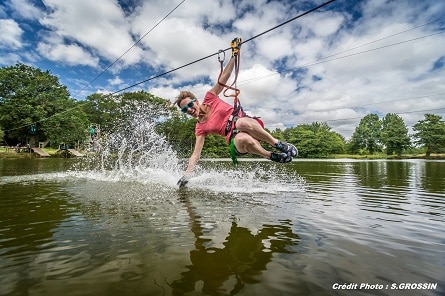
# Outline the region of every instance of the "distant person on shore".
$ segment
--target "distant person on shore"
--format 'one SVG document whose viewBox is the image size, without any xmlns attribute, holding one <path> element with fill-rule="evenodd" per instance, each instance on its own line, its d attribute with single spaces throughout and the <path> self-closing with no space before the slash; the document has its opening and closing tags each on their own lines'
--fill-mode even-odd
<svg viewBox="0 0 445 296">
<path fill-rule="evenodd" d="M 90 134 L 91 140 L 92 140 L 94 141 L 96 137 L 96 131 L 94 126 L 93 126 L 91 127 L 90 128 Z"/>
<path fill-rule="evenodd" d="M 194 149 L 183 177 L 177 182 L 180 188 L 185 187 L 188 182 L 188 178 L 196 165 L 199 161 L 207 134 L 216 134 L 225 137 L 228 144 L 232 142 L 236 155 L 243 155 L 249 153 L 255 154 L 279 163 L 287 163 L 292 161 L 292 157 L 297 155 L 298 151 L 294 145 L 283 142 L 275 138 L 264 129 L 257 119 L 245 115 L 241 112 L 235 115 L 231 124 L 229 120 L 235 108 L 219 98 L 218 95 L 223 91 L 224 86 L 220 84 L 226 84 L 234 68 L 235 59 L 239 52 L 241 45 L 240 41 L 235 48 L 232 45 L 232 56 L 221 74 L 219 81 L 206 94 L 201 104 L 195 96 L 190 91 L 181 91 L 175 102 L 182 112 L 198 119 L 195 129 L 196 140 Z M 260 141 L 266 142 L 280 152 L 275 152 L 264 149 L 261 145 Z M 228 121 L 231 125 L 229 133 L 225 131 Z"/>
</svg>

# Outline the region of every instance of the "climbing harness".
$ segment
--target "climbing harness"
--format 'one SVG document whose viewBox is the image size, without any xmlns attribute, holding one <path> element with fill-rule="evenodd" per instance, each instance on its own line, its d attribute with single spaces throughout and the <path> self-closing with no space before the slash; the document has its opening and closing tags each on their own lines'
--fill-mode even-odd
<svg viewBox="0 0 445 296">
<path fill-rule="evenodd" d="M 246 114 L 243 110 L 239 101 L 238 96 L 240 92 L 236 85 L 240 66 L 240 56 L 241 38 L 234 38 L 231 43 L 232 53 L 232 57 L 235 58 L 235 75 L 233 83 L 230 85 L 221 82 L 220 79 L 222 75 L 224 69 L 223 65 L 225 58 L 225 51 L 220 50 L 218 54 L 218 60 L 220 64 L 220 73 L 218 77 L 218 84 L 224 87 L 223 95 L 226 97 L 234 97 L 234 104 L 233 111 L 226 124 L 225 131 L 225 135 L 228 135 L 232 129 L 232 125 L 238 118 L 241 112 L 241 116 L 246 116 Z M 226 94 L 230 90 L 235 92 L 232 94 Z M 221 57 L 221 53 L 223 53 L 222 59 Z"/>
<path fill-rule="evenodd" d="M 220 64 L 220 73 L 218 77 L 218 84 L 224 87 L 223 95 L 226 97 L 234 97 L 234 102 L 233 111 L 228 120 L 225 127 L 225 133 L 226 137 L 231 131 L 230 142 L 230 154 L 233 162 L 236 166 L 238 164 L 237 157 L 237 153 L 234 142 L 234 136 L 239 132 L 235 129 L 232 130 L 232 126 L 234 126 L 241 112 L 241 117 L 246 115 L 241 106 L 238 96 L 240 94 L 240 90 L 238 89 L 236 84 L 238 76 L 240 63 L 240 54 L 241 38 L 234 38 L 231 43 L 232 57 L 235 58 L 235 75 L 233 83 L 230 85 L 221 82 L 220 79 L 222 75 L 224 69 L 225 51 L 221 50 L 218 53 L 218 60 Z M 231 90 L 235 93 L 227 95 L 227 91 Z"/>
<path fill-rule="evenodd" d="M 240 93 L 240 89 L 237 88 L 237 81 L 240 65 L 240 49 L 242 42 L 241 38 L 234 38 L 231 43 L 232 57 L 235 58 L 235 75 L 233 83 L 230 85 L 220 82 L 221 77 L 224 69 L 223 65 L 225 58 L 225 51 L 220 50 L 218 53 L 218 60 L 220 64 L 220 73 L 218 77 L 218 84 L 224 87 L 223 95 L 226 97 L 233 97 L 234 99 L 233 111 L 228 120 L 226 124 L 225 131 L 226 136 L 231 132 L 230 141 L 230 152 L 233 163 L 236 165 L 238 164 L 237 157 L 239 153 L 236 149 L 234 142 L 234 138 L 239 131 L 236 128 L 236 121 L 241 117 L 250 117 L 244 111 L 240 103 L 238 96 Z M 257 117 L 251 117 L 258 121 L 260 125 L 264 128 L 263 122 Z M 233 94 L 225 94 L 229 90 L 235 91 Z"/>
</svg>

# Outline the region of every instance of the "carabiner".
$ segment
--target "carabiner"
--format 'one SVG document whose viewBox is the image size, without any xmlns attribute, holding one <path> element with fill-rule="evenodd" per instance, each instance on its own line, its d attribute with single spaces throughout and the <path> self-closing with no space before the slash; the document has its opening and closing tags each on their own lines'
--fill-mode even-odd
<svg viewBox="0 0 445 296">
<path fill-rule="evenodd" d="M 225 58 L 225 51 L 221 50 L 219 50 L 218 55 L 218 60 L 220 63 L 224 62 Z M 220 54 L 223 53 L 223 57 L 222 60 Z"/>
</svg>

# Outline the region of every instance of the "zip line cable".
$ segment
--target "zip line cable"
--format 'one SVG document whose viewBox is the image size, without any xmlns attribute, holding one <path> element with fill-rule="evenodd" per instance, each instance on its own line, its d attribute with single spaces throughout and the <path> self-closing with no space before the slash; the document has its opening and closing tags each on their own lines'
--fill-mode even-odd
<svg viewBox="0 0 445 296">
<path fill-rule="evenodd" d="M 274 76 L 279 75 L 286 72 L 291 72 L 314 65 L 337 60 L 374 51 L 383 49 L 394 46 L 399 45 L 410 42 L 429 37 L 439 34 L 444 33 L 445 31 L 438 32 L 423 36 L 391 44 L 359 52 L 330 59 L 330 58 L 343 53 L 374 43 L 381 40 L 389 38 L 422 26 L 433 23 L 434 22 L 429 22 L 431 23 L 424 24 L 408 30 L 391 35 L 362 45 L 357 46 L 353 48 L 336 53 L 325 57 L 311 62 L 297 67 L 298 68 L 287 69 L 260 77 L 257 77 L 242 81 L 238 82 L 239 86 L 245 85 L 256 82 L 260 80 L 268 78 Z M 363 106 L 384 103 L 383 102 L 367 104 L 351 107 L 348 108 L 357 108 Z M 320 111 L 326 111 L 339 110 L 337 109 L 329 109 L 325 110 Z M 395 101 L 410 100 L 408 99 L 401 99 Z M 426 97 L 427 96 L 423 96 L 419 98 Z M 435 96 L 434 94 L 429 96 Z M 387 101 L 390 102 L 395 102 L 393 101 Z M 439 93 L 435 95 L 440 95 Z"/>
<path fill-rule="evenodd" d="M 393 113 L 399 115 L 416 113 L 424 112 L 437 111 L 441 110 L 445 110 L 445 107 L 440 108 L 430 109 L 429 109 L 413 111 L 399 112 L 398 112 Z M 364 118 L 362 117 L 350 117 L 352 118 L 337 119 L 325 120 L 325 122 L 329 122 L 344 121 L 358 119 Z"/>
<path fill-rule="evenodd" d="M 274 30 L 293 21 L 297 19 L 313 12 L 331 3 L 336 1 L 337 0 L 333 0 L 326 2 L 316 7 L 305 12 L 278 25 L 265 31 L 250 38 L 242 42 L 242 43 L 246 43 L 261 36 Z"/>
<path fill-rule="evenodd" d="M 408 32 L 419 28 L 428 25 L 435 23 L 441 20 L 440 18 L 433 21 L 419 25 L 403 31 L 390 35 L 381 38 L 359 45 L 352 48 L 341 51 L 324 57 L 300 66 L 296 68 L 289 69 L 285 69 L 279 72 L 276 72 L 272 74 L 268 74 L 264 76 L 256 77 L 239 82 L 241 86 L 264 79 L 287 72 L 294 71 L 301 68 L 308 67 L 312 65 L 318 64 L 343 58 L 350 57 L 348 56 L 339 57 L 335 59 L 328 59 L 330 58 L 368 45 Z M 370 49 L 366 51 L 355 53 L 357 54 L 366 53 L 364 52 L 377 50 L 383 48 L 373 48 L 375 49 Z M 437 33 L 433 33 L 433 34 L 425 36 L 418 38 L 424 38 L 429 37 Z M 399 45 L 396 43 L 392 43 L 394 44 L 387 45 L 387 47 L 392 46 Z M 412 39 L 411 40 L 407 40 L 404 42 L 409 42 L 417 39 Z M 436 34 L 439 34 L 445 31 L 441 31 Z M 204 90 L 202 91 L 198 91 L 198 93 L 206 91 Z"/>
<path fill-rule="evenodd" d="M 440 93 L 436 94 L 432 94 L 414 97 L 408 98 L 391 100 L 378 102 L 363 104 L 356 106 L 346 106 L 339 108 L 320 109 L 311 111 L 308 111 L 303 113 L 299 113 L 299 115 L 310 113 L 319 112 L 323 112 L 339 110 L 346 109 L 354 109 L 366 106 L 376 105 L 392 103 L 403 101 L 422 99 L 430 97 L 445 95 L 445 93 Z"/>
<path fill-rule="evenodd" d="M 122 89 L 116 91 L 108 95 L 113 95 L 129 89 L 139 85 L 155 79 L 166 75 L 178 70 L 207 59 L 214 56 L 218 55 L 218 53 L 227 51 L 231 49 L 231 47 L 225 49 L 211 54 L 204 57 L 168 71 L 151 77 L 145 80 L 141 81 L 129 86 Z M 314 8 L 296 16 L 276 26 L 265 31 L 250 38 L 246 40 L 241 43 L 242 44 L 246 43 L 254 39 L 259 37 L 295 20 L 315 11 L 337 0 L 331 0 L 324 3 Z"/>
<path fill-rule="evenodd" d="M 102 71 L 89 82 L 80 90 L 75 94 L 78 95 L 89 86 L 96 80 L 106 72 L 120 60 L 131 50 L 138 44 L 150 33 L 159 25 L 173 13 L 177 8 L 183 4 L 186 0 L 183 0 L 165 16 L 157 23 L 146 33 L 140 38 L 129 48 L 114 61 L 109 65 Z"/>
<path fill-rule="evenodd" d="M 302 67 L 306 67 L 322 63 L 327 62 L 333 61 L 349 57 L 382 49 L 383 49 L 397 45 L 399 45 L 410 42 L 414 41 L 441 34 L 445 32 L 445 30 L 443 31 L 442 31 L 414 38 L 383 46 L 363 51 L 342 56 L 336 58 L 330 59 L 328 58 L 337 55 L 337 54 L 332 55 L 314 62 L 303 65 Z"/>
<path fill-rule="evenodd" d="M 221 52 L 224 52 L 231 49 L 230 47 L 223 50 L 219 50 L 219 51 L 209 55 L 176 68 L 170 70 L 166 72 L 151 77 L 147 79 L 126 87 L 110 93 L 105 96 L 106 97 L 112 96 L 119 93 L 142 84 L 155 79 L 166 75 L 178 70 L 199 62 L 207 59 L 216 55 Z M 274 27 L 263 32 L 248 39 L 242 43 L 248 42 L 269 32 L 286 24 L 299 18 L 315 11 L 337 0 L 331 0 L 314 8 L 292 18 Z M 30 125 L 38 123 L 59 115 L 67 113 L 71 111 L 80 107 L 81 106 L 76 106 L 53 115 L 35 122 L 19 127 L 12 129 L 6 131 L 10 131 L 26 127 Z M 184 2 L 185 0 L 178 5 L 178 6 Z M 113 64 L 118 61 L 116 60 Z M 93 81 L 98 78 L 96 77 Z M 99 76 L 103 74 L 102 72 Z"/>
<path fill-rule="evenodd" d="M 383 49 L 394 46 L 399 45 L 418 40 L 436 35 L 441 34 L 445 32 L 445 30 L 438 32 L 434 33 L 398 42 L 379 47 L 366 50 L 346 55 L 330 59 L 330 58 L 335 56 L 358 48 L 369 44 L 374 43 L 374 41 L 366 44 L 355 47 L 351 49 L 345 50 L 341 52 L 333 54 L 323 58 L 304 64 L 295 68 L 289 69 L 285 69 L 279 72 L 277 72 L 263 76 L 253 78 L 239 82 L 241 86 L 242 85 L 250 84 L 251 83 L 287 72 L 292 72 L 304 68 L 322 63 L 329 62 L 346 58 L 366 53 Z"/>
<path fill-rule="evenodd" d="M 400 35 L 419 28 L 421 27 L 435 23 L 441 20 L 440 17 L 439 19 L 423 24 L 419 25 L 414 27 L 397 33 L 387 36 L 381 38 L 355 47 L 342 51 L 336 53 L 328 56 L 324 57 L 324 59 L 350 51 L 356 49 L 375 43 L 380 41 Z"/>
<path fill-rule="evenodd" d="M 332 59 L 321 59 L 317 61 L 298 67 L 299 68 L 310 66 L 322 63 L 341 59 L 346 58 L 357 55 L 394 46 L 421 39 L 439 34 L 444 33 L 445 31 L 439 32 L 411 39 L 384 46 L 378 47 L 373 49 L 367 50 L 360 52 L 339 57 Z M 390 101 L 366 104 L 358 106 L 354 106 L 350 107 L 346 106 L 342 108 L 319 110 L 313 112 L 321 112 L 332 111 L 347 108 L 356 108 L 369 105 L 373 105 L 386 103 L 390 103 L 400 101 L 410 100 L 418 98 L 422 98 L 426 97 L 442 95 L 445 93 L 436 94 L 405 99 L 402 99 Z M 444 110 L 445 108 L 430 109 L 428 110 L 417 110 L 397 113 L 394 114 L 406 114 L 423 112 L 427 111 L 431 111 Z M 326 122 L 343 121 L 355 119 L 359 119 L 356 117 L 352 118 L 338 119 L 326 120 Z M 262 78 L 266 78 L 270 76 L 276 75 L 281 73 L 274 73 Z M 294 69 L 289 69 L 282 72 L 296 71 Z M 301 114 L 306 114 L 310 112 L 301 113 Z M 332 57 L 333 55 L 326 57 Z M 340 52 L 342 53 L 346 51 Z"/>
</svg>

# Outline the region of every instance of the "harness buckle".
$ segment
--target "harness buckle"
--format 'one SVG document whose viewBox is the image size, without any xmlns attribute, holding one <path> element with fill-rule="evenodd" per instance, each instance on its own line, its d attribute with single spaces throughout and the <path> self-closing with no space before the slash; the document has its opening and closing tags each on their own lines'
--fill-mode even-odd
<svg viewBox="0 0 445 296">
<path fill-rule="evenodd" d="M 232 126 L 233 116 L 234 115 L 231 115 L 228 120 L 226 124 L 225 131 L 225 135 L 229 135 L 228 134 L 230 131 Z"/>
</svg>

